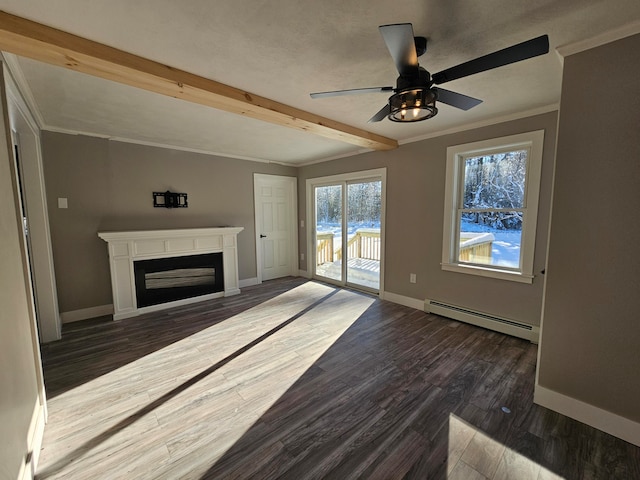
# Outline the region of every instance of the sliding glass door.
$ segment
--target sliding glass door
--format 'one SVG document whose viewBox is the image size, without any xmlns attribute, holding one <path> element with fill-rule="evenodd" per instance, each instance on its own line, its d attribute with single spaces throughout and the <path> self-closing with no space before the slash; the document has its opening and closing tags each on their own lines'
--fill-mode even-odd
<svg viewBox="0 0 640 480">
<path fill-rule="evenodd" d="M 347 258 L 346 265 L 346 282 L 368 288 L 378 291 L 380 286 L 380 271 L 381 249 L 380 237 L 381 215 L 381 180 L 363 182 L 347 183 L 347 220 L 346 225 L 347 239 L 345 253 Z"/>
<path fill-rule="evenodd" d="M 316 235 L 316 251 L 315 274 L 323 277 L 341 282 L 343 280 L 342 259 L 343 203 L 343 188 L 341 184 L 315 187 L 316 223 L 315 227 Z"/>
<path fill-rule="evenodd" d="M 361 178 L 351 175 L 342 180 L 316 179 L 317 183 L 311 185 L 314 224 L 313 247 L 313 273 L 315 277 L 343 285 L 349 285 L 369 291 L 378 292 L 381 288 L 382 234 L 384 202 L 383 197 L 383 175 Z"/>
</svg>

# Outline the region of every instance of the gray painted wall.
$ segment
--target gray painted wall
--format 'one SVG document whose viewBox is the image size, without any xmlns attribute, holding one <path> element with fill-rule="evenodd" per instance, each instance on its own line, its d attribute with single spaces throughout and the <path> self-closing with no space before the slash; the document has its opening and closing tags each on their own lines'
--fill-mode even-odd
<svg viewBox="0 0 640 480">
<path fill-rule="evenodd" d="M 640 363 L 640 258 L 638 251 L 640 228 L 637 206 L 640 200 L 640 96 L 638 92 L 640 34 L 565 58 L 550 242 L 547 281 L 539 371 L 539 385 L 640 423 L 640 384 L 638 370 Z"/>
<path fill-rule="evenodd" d="M 256 263 L 253 188 L 253 173 L 296 176 L 296 169 L 272 164 L 244 161 L 187 152 L 126 143 L 85 136 L 43 132 L 43 158 L 52 243 L 60 310 L 66 312 L 112 303 L 107 244 L 96 236 L 98 231 L 139 230 L 220 226 L 239 226 L 245 229 L 238 236 L 240 280 L 257 276 Z M 152 191 L 166 191 L 187 192 L 189 205 L 186 209 L 153 208 Z M 58 209 L 58 197 L 68 198 L 68 209 Z"/>
<path fill-rule="evenodd" d="M 440 271 L 446 150 L 447 146 L 538 129 L 546 130 L 534 272 L 544 269 L 554 156 L 557 113 L 552 113 L 408 144 L 392 152 L 377 152 L 296 169 L 53 133 L 43 133 L 45 170 L 61 310 L 67 311 L 111 303 L 106 246 L 95 234 L 100 230 L 189 227 L 229 224 L 246 227 L 240 238 L 240 278 L 255 276 L 252 185 L 252 172 L 299 176 L 299 216 L 306 221 L 306 178 L 383 167 L 388 167 L 386 290 L 413 298 L 433 298 L 536 324 L 541 312 L 543 277 L 536 276 L 533 286 Z M 640 235 L 633 208 L 640 198 L 640 145 L 638 141 L 640 102 L 637 92 L 639 35 L 566 58 L 560 119 L 553 217 L 550 239 L 539 378 L 541 386 L 639 422 L 640 383 L 636 381 L 640 332 L 638 325 L 640 259 L 634 254 Z M 13 478 L 18 470 L 30 414 L 37 398 L 33 352 L 29 337 L 29 311 L 7 148 L 2 144 L 0 156 L 0 197 L 6 207 L 0 211 L 0 234 L 4 243 L 0 253 L 0 303 L 3 307 L 0 325 L 0 365 L 11 365 L 0 369 L 0 439 L 0 474 Z M 152 209 L 150 191 L 167 189 L 189 192 L 191 206 L 186 212 Z M 57 210 L 57 197 L 69 197 L 69 210 Z M 301 228 L 300 252 L 306 254 L 306 239 Z M 418 274 L 418 284 L 407 282 L 410 271 Z"/>
<path fill-rule="evenodd" d="M 301 168 L 298 174 L 299 216 L 306 221 L 306 180 L 310 178 L 382 167 L 387 167 L 385 290 L 419 300 L 432 299 L 447 302 L 534 325 L 539 325 L 543 290 L 543 277 L 539 274 L 544 268 L 546 255 L 557 118 L 557 112 L 550 113 L 439 137 L 405 145 L 391 152 L 374 152 Z M 545 130 L 545 138 L 534 265 L 535 278 L 531 285 L 452 272 L 441 271 L 446 164 L 446 149 L 450 146 L 535 130 Z M 299 250 L 308 256 L 305 232 L 300 229 Z M 409 273 L 417 273 L 417 284 L 409 283 Z M 303 270 L 307 264 L 301 264 Z"/>
</svg>

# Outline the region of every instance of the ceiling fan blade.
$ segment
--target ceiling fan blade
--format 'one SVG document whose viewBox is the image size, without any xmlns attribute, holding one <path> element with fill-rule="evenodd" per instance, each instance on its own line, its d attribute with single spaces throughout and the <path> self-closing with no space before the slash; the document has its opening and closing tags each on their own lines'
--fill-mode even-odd
<svg viewBox="0 0 640 480">
<path fill-rule="evenodd" d="M 549 42 L 547 34 L 521 43 L 469 61 L 442 71 L 432 75 L 432 79 L 435 84 L 439 84 L 496 68 L 544 54 L 548 53 L 549 49 Z"/>
<path fill-rule="evenodd" d="M 383 108 L 378 111 L 375 115 L 368 120 L 368 123 L 372 123 L 381 121 L 382 120 L 388 116 L 391 112 L 391 110 L 389 104 L 386 104 Z"/>
<path fill-rule="evenodd" d="M 433 88 L 437 93 L 437 100 L 440 102 L 466 111 L 482 103 L 482 100 L 478 99 L 445 89 L 433 87 Z"/>
<path fill-rule="evenodd" d="M 340 96 L 347 95 L 368 93 L 385 92 L 392 92 L 395 88 L 390 86 L 386 86 L 384 87 L 370 87 L 366 88 L 350 89 L 334 91 L 322 92 L 311 93 L 310 95 L 312 99 Z"/>
<path fill-rule="evenodd" d="M 418 69 L 418 59 L 416 51 L 412 24 L 408 23 L 399 24 L 383 25 L 378 28 L 395 63 L 398 72 L 402 75 L 409 75 L 417 73 Z"/>
</svg>

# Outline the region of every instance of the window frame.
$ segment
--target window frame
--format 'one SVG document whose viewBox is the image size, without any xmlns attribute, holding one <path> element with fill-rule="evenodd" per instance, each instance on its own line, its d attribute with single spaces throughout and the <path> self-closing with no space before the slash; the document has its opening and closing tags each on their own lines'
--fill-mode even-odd
<svg viewBox="0 0 640 480">
<path fill-rule="evenodd" d="M 532 283 L 534 277 L 533 270 L 537 217 L 544 139 L 544 129 L 524 133 L 447 147 L 446 182 L 445 191 L 442 266 L 442 270 L 527 283 Z M 462 193 L 464 189 L 464 163 L 466 158 L 523 149 L 529 150 L 525 179 L 524 208 L 512 210 L 523 210 L 523 216 L 520 253 L 520 268 L 516 269 L 496 266 L 462 263 L 458 260 L 459 254 L 458 211 L 462 208 Z"/>
</svg>

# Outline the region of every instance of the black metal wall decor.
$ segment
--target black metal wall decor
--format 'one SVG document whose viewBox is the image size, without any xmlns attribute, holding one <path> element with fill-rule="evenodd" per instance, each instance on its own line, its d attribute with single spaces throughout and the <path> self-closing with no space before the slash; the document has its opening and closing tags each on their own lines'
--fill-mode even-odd
<svg viewBox="0 0 640 480">
<path fill-rule="evenodd" d="M 165 192 L 153 192 L 154 207 L 171 208 L 188 208 L 187 193 L 176 193 L 167 191 Z"/>
</svg>

